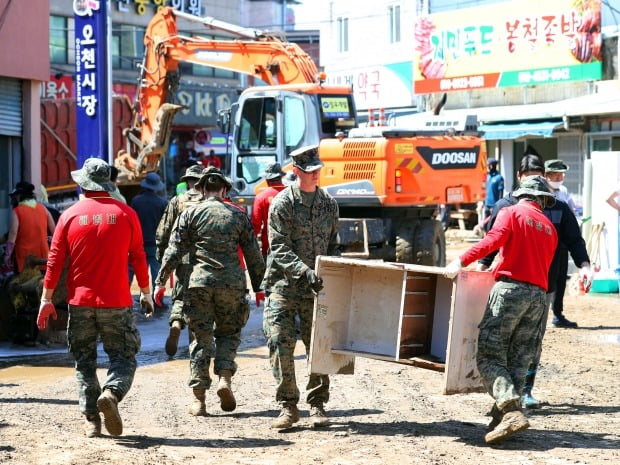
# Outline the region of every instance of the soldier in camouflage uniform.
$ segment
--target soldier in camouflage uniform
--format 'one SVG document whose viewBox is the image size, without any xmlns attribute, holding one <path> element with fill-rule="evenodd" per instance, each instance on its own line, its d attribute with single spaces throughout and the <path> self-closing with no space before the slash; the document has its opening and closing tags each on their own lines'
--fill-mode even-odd
<svg viewBox="0 0 620 465">
<path fill-rule="evenodd" d="M 195 399 L 190 411 L 191 415 L 206 416 L 205 391 L 210 388 L 211 380 L 209 373 L 210 361 L 214 358 L 214 373 L 220 376 L 216 390 L 223 411 L 233 411 L 236 407 L 236 401 L 231 388 L 231 378 L 237 370 L 235 359 L 240 340 L 240 334 L 249 317 L 249 296 L 246 286 L 246 276 L 240 265 L 237 251 L 239 245 L 243 252 L 254 291 L 260 290 L 260 283 L 265 267 L 261 252 L 248 217 L 245 213 L 235 206 L 226 204 L 222 199 L 232 184 L 216 167 L 207 167 L 196 185 L 204 194 L 204 200 L 194 207 L 186 210 L 180 214 L 163 257 L 161 271 L 156 279 L 155 301 L 161 300 L 168 277 L 188 253 L 191 269 L 183 297 L 186 320 L 194 338 L 189 347 L 190 357 L 190 374 L 189 385 L 193 390 Z M 216 344 L 214 357 L 212 351 L 214 339 Z"/>
<path fill-rule="evenodd" d="M 323 165 L 318 156 L 318 146 L 299 148 L 292 153 L 294 172 L 297 176 L 298 182 L 286 188 L 274 197 L 269 212 L 268 230 L 271 248 L 267 260 L 267 268 L 263 285 L 268 296 L 265 303 L 263 328 L 268 341 L 272 371 L 277 383 L 276 400 L 281 406 L 281 414 L 271 426 L 278 429 L 289 428 L 300 419 L 297 406 L 300 396 L 295 377 L 294 354 L 297 339 L 295 318 L 299 317 L 301 338 L 308 354 L 310 342 L 313 313 L 314 296 L 322 289 L 322 281 L 314 272 L 315 260 L 318 255 L 337 255 L 338 206 L 335 200 L 318 186 L 320 169 Z M 328 423 L 323 404 L 329 400 L 329 376 L 311 374 L 306 387 L 307 401 L 311 406 L 310 415 L 313 426 L 322 426 Z"/>
<path fill-rule="evenodd" d="M 187 191 L 173 198 L 169 202 L 156 231 L 156 258 L 161 263 L 165 251 L 167 247 L 174 224 L 180 214 L 186 209 L 198 204 L 203 198 L 203 194 L 195 186 L 201 175 L 204 168 L 200 165 L 194 165 L 187 168 L 185 174 L 179 180 L 186 182 L 188 187 Z M 185 325 L 185 318 L 183 312 L 183 290 L 191 268 L 189 261 L 189 255 L 185 255 L 175 271 L 175 280 L 171 296 L 173 303 L 169 318 L 170 331 L 165 343 L 165 351 L 171 358 L 177 353 L 179 337 Z"/>
<path fill-rule="evenodd" d="M 545 179 L 540 176 L 529 176 L 512 195 L 519 200 L 516 205 L 503 208 L 497 216 L 494 226 L 483 239 L 452 262 L 446 268 L 445 275 L 451 278 L 457 275 L 462 266 L 466 266 L 500 248 L 500 260 L 493 272 L 496 282 L 490 293 L 485 313 L 479 326 L 477 357 L 477 366 L 485 387 L 495 400 L 491 413 L 493 418 L 485 438 L 486 443 L 497 443 L 529 427 L 529 422 L 522 412 L 520 400 L 528 366 L 534 357 L 542 337 L 542 320 L 545 313 L 546 292 L 548 288 L 548 271 L 557 246 L 557 234 L 555 228 L 542 210 L 554 204 L 555 199 Z"/>
</svg>

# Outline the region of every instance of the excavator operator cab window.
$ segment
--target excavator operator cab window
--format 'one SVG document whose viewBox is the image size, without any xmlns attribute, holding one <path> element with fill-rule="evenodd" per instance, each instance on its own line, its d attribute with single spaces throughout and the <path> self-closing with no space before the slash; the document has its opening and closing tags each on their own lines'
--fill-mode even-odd
<svg viewBox="0 0 620 465">
<path fill-rule="evenodd" d="M 245 101 L 242 110 L 238 135 L 237 145 L 240 151 L 249 151 L 272 150 L 277 147 L 277 125 L 276 112 L 277 108 L 275 98 L 253 98 Z"/>
<path fill-rule="evenodd" d="M 260 180 L 262 175 L 269 164 L 277 161 L 277 142 L 278 138 L 277 113 L 277 100 L 272 97 L 256 97 L 245 100 L 241 107 L 240 121 L 238 131 L 236 135 L 236 142 L 239 152 L 237 162 L 237 171 L 247 184 L 251 184 Z"/>
</svg>

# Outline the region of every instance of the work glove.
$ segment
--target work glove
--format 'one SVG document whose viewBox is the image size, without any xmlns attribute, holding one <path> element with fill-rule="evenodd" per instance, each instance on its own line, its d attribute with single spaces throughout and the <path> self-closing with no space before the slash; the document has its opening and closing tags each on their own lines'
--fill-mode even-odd
<svg viewBox="0 0 620 465">
<path fill-rule="evenodd" d="M 456 259 L 455 259 L 447 265 L 444 269 L 443 275 L 448 278 L 450 279 L 454 279 L 462 269 L 462 265 L 460 259 L 458 258 Z"/>
<path fill-rule="evenodd" d="M 140 292 L 140 304 L 146 317 L 152 316 L 154 312 L 154 307 L 153 296 L 149 293 Z"/>
<path fill-rule="evenodd" d="M 37 326 L 39 330 L 46 330 L 50 316 L 55 320 L 57 319 L 57 314 L 54 305 L 51 300 L 45 299 L 41 299 L 39 311 L 37 318 Z"/>
<path fill-rule="evenodd" d="M 323 281 L 318 275 L 317 277 L 316 273 L 309 267 L 305 274 L 307 280 L 314 293 L 318 294 L 323 288 Z"/>
<path fill-rule="evenodd" d="M 165 286 L 158 286 L 158 284 L 155 288 L 154 293 L 154 299 L 155 303 L 159 306 L 163 306 L 163 300 L 164 294 L 166 289 Z"/>
<path fill-rule="evenodd" d="M 255 299 L 257 308 L 258 307 L 262 304 L 261 303 L 265 301 L 265 292 L 263 291 L 259 291 L 255 293 Z"/>
<path fill-rule="evenodd" d="M 579 284 L 580 288 L 584 293 L 588 293 L 591 287 L 593 279 L 593 273 L 590 266 L 584 266 L 579 269 Z"/>
</svg>

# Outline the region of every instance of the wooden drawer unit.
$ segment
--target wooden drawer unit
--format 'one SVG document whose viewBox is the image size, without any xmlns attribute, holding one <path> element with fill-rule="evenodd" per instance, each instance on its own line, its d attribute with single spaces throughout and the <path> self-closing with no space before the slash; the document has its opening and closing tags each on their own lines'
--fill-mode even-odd
<svg viewBox="0 0 620 465">
<path fill-rule="evenodd" d="M 332 257 L 317 257 L 316 270 L 324 282 L 324 288 L 316 298 L 310 354 L 310 372 L 324 374 L 350 374 L 354 372 L 355 357 L 365 357 L 410 365 L 444 372 L 443 392 L 448 393 L 479 390 L 481 385 L 475 364 L 477 326 L 482 316 L 493 280 L 490 273 L 476 272 L 462 272 L 455 281 L 442 276 L 444 268 Z"/>
</svg>

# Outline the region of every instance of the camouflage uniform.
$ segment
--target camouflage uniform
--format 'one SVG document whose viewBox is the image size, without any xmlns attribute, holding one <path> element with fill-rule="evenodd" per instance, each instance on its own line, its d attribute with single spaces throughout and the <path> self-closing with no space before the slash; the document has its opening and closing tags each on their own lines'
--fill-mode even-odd
<svg viewBox="0 0 620 465">
<path fill-rule="evenodd" d="M 178 196 L 171 199 L 158 226 L 156 233 L 157 256 L 157 260 L 161 262 L 168 243 L 176 220 L 183 211 L 197 204 L 203 199 L 203 195 L 197 189 L 193 188 Z M 185 318 L 183 310 L 184 305 L 183 296 L 183 289 L 191 269 L 189 262 L 189 255 L 185 255 L 175 271 L 175 281 L 171 296 L 173 303 L 169 319 L 169 324 L 172 325 L 174 321 L 179 321 L 181 325 L 181 329 L 185 327 Z"/>
<path fill-rule="evenodd" d="M 259 290 L 260 280 L 264 271 L 264 261 L 247 215 L 236 207 L 224 203 L 221 198 L 211 197 L 182 212 L 172 232 L 168 246 L 163 257 L 161 270 L 156 281 L 157 286 L 164 286 L 168 277 L 177 267 L 185 255 L 189 254 L 191 270 L 186 283 L 185 312 L 189 328 L 195 338 L 190 344 L 190 387 L 209 389 L 211 382 L 209 371 L 214 335 L 216 348 L 214 367 L 214 373 L 219 374 L 221 370 L 229 370 L 234 374 L 237 367 L 234 361 L 240 340 L 240 333 L 249 316 L 249 300 L 246 288 L 246 276 L 239 263 L 237 248 L 241 245 L 254 291 Z"/>
<path fill-rule="evenodd" d="M 140 335 L 135 325 L 135 320 L 131 307 L 117 308 L 98 308 L 70 305 L 67 333 L 68 350 L 75 359 L 76 373 L 79 388 L 79 403 L 80 411 L 85 414 L 98 411 L 97 400 L 101 393 L 101 388 L 96 374 L 97 364 L 97 340 L 99 335 L 110 361 L 105 388 L 113 391 L 120 402 L 129 390 L 134 378 L 137 365 L 135 356 L 139 352 L 141 344 Z"/>
<path fill-rule="evenodd" d="M 479 331 L 477 355 L 477 365 L 487 392 L 491 394 L 500 408 L 520 397 L 529 364 L 535 355 L 537 348 L 542 341 L 543 331 L 542 319 L 545 314 L 546 291 L 537 285 L 505 278 L 496 282 L 490 293 L 485 313 L 479 325 Z"/>
<path fill-rule="evenodd" d="M 295 318 L 299 316 L 301 337 L 308 356 L 312 326 L 314 295 L 305 277 L 306 271 L 314 268 L 317 255 L 337 255 L 338 206 L 335 200 L 319 187 L 311 194 L 302 192 L 296 184 L 281 191 L 272 201 L 269 216 L 269 239 L 271 247 L 263 286 L 268 295 L 265 305 L 263 327 L 268 342 L 272 372 L 277 382 L 276 401 L 282 404 L 297 404 L 300 396 L 295 377 L 294 352 L 296 341 L 296 329 Z M 329 398 L 329 377 L 325 375 L 310 375 L 306 389 L 308 403 L 327 402 Z"/>
</svg>

